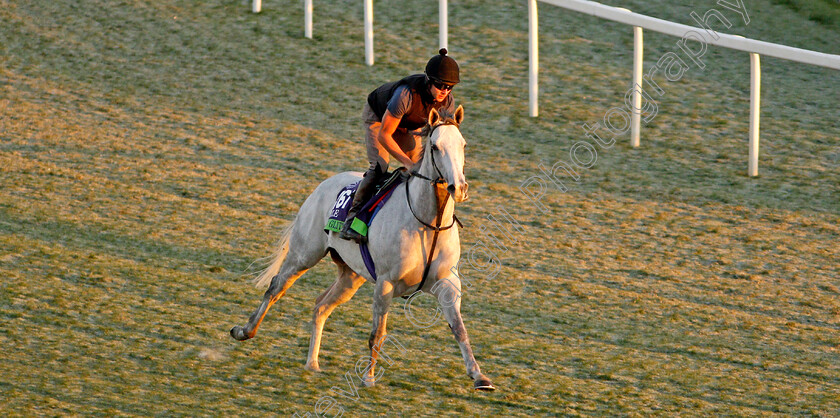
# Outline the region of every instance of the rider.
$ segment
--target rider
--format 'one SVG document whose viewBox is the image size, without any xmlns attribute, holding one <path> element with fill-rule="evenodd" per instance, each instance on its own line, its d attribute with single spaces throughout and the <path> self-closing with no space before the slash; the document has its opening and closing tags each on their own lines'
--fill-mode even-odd
<svg viewBox="0 0 840 418">
<path fill-rule="evenodd" d="M 360 243 L 364 238 L 350 226 L 357 213 L 372 195 L 378 180 L 388 170 L 389 154 L 408 168 L 419 160 L 422 142 L 419 130 L 425 126 L 431 109 L 444 109 L 450 113 L 455 112 L 454 99 L 451 93 L 452 88 L 459 82 L 459 67 L 456 61 L 447 55 L 447 48 L 441 48 L 438 54 L 430 59 L 425 68 L 425 74 L 415 74 L 394 82 L 387 83 L 370 92 L 362 114 L 366 128 L 365 137 L 367 154 L 370 165 L 359 185 L 343 228 L 339 236 L 343 239 L 351 239 Z"/>
</svg>

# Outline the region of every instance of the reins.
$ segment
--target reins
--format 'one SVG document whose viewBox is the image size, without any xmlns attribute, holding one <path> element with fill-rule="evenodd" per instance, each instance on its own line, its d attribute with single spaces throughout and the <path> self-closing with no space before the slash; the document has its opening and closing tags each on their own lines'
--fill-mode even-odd
<svg viewBox="0 0 840 418">
<path fill-rule="evenodd" d="M 441 228 L 443 213 L 450 196 L 447 192 L 446 199 L 442 205 L 437 201 L 436 226 L 430 225 L 418 217 L 411 204 L 409 189 L 410 177 L 405 186 L 406 194 L 406 199 L 410 210 L 415 219 L 427 228 L 432 229 L 434 233 L 431 246 L 418 289 L 418 291 L 422 290 L 428 275 L 436 246 L 438 238 L 440 232 L 451 228 L 457 223 L 461 229 L 463 226 L 453 212 L 453 219 L 451 224 Z M 410 176 L 419 178 L 428 181 L 433 188 L 440 184 L 447 183 L 439 169 L 434 158 L 434 153 L 435 149 L 433 148 L 430 153 L 433 165 L 438 175 L 438 179 L 432 179 L 425 176 L 416 171 L 410 172 Z M 451 125 L 458 126 L 456 122 L 447 121 L 433 126 L 429 133 L 429 138 L 436 128 L 443 125 Z M 435 195 L 437 200 L 437 192 Z"/>
</svg>

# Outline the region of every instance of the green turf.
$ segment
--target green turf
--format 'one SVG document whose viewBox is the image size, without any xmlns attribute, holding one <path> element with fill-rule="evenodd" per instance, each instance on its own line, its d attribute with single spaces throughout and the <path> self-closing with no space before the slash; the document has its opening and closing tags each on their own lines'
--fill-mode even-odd
<svg viewBox="0 0 840 418">
<path fill-rule="evenodd" d="M 262 297 L 246 278 L 273 249 L 274 242 L 317 182 L 337 172 L 365 168 L 360 112 L 366 94 L 378 84 L 420 71 L 437 49 L 437 2 L 376 1 L 376 66 L 364 65 L 361 1 L 315 2 L 314 39 L 304 39 L 301 2 L 266 0 L 259 15 L 245 1 L 0 1 L 0 321 L 2 415 L 286 415 L 311 412 L 367 351 L 372 286 L 367 285 L 327 321 L 319 375 L 304 371 L 313 301 L 334 280 L 334 268 L 326 260 L 313 269 L 270 311 L 256 339 L 240 343 L 228 337 L 230 327 L 244 322 Z M 571 146 L 584 138 L 582 124 L 599 122 L 610 107 L 620 106 L 630 81 L 632 29 L 540 3 L 540 118 L 528 118 L 527 3 L 490 0 L 450 1 L 450 51 L 461 64 L 463 81 L 454 92 L 466 109 L 467 173 L 473 198 L 459 207 L 464 253 L 483 240 L 477 226 L 503 204 L 525 231 L 504 241 L 501 271 L 493 278 L 468 265 L 460 272 L 473 283 L 465 292 L 462 310 L 478 361 L 500 390 L 474 393 L 452 335 L 444 324 L 416 329 L 395 305 L 388 331 L 404 345 L 376 388 L 360 390 L 358 399 L 337 398 L 347 415 L 460 416 L 600 415 L 605 416 L 840 415 L 840 248 L 840 126 L 837 122 L 839 72 L 762 56 L 762 109 L 759 178 L 746 177 L 749 104 L 749 57 L 744 53 L 709 47 L 703 71 L 693 65 L 679 82 L 660 80 L 659 115 L 642 129 L 641 147 L 633 150 L 626 135 L 609 149 L 598 148 L 598 160 L 565 192 L 548 189 L 543 214 L 517 187 L 557 161 L 568 161 Z M 728 33 L 840 55 L 838 23 L 814 21 L 772 0 L 747 1 L 750 23 L 713 2 L 613 1 L 608 4 L 691 25 L 690 13 L 719 8 L 734 24 Z M 646 66 L 678 48 L 673 37 L 646 32 Z"/>
</svg>

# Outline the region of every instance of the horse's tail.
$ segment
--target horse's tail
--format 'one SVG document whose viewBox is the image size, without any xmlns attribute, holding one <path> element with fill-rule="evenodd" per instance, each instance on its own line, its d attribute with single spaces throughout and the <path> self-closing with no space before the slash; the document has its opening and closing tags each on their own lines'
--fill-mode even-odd
<svg viewBox="0 0 840 418">
<path fill-rule="evenodd" d="M 253 281 L 254 285 L 261 288 L 269 285 L 272 279 L 279 271 L 281 266 L 288 255 L 290 238 L 293 228 L 297 220 L 297 216 L 294 221 L 286 228 L 284 230 L 278 243 L 275 253 L 269 266 L 262 271 Z"/>
</svg>

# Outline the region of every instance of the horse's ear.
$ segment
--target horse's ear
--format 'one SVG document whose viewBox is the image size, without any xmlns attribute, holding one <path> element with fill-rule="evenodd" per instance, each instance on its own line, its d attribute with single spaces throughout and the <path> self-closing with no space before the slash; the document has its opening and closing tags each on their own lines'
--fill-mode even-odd
<svg viewBox="0 0 840 418">
<path fill-rule="evenodd" d="M 428 124 L 433 127 L 438 123 L 439 123 L 441 119 L 440 115 L 437 111 L 436 109 L 432 108 L 429 113 L 428 120 Z"/>
<path fill-rule="evenodd" d="M 463 120 L 464 116 L 464 110 L 462 105 L 459 105 L 454 114 L 454 118 L 457 124 L 460 125 Z"/>
</svg>

